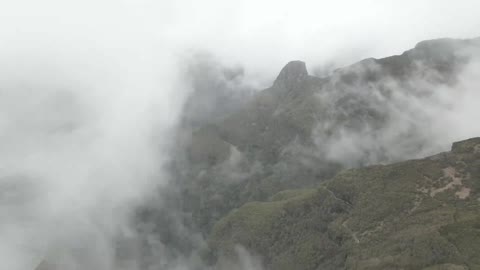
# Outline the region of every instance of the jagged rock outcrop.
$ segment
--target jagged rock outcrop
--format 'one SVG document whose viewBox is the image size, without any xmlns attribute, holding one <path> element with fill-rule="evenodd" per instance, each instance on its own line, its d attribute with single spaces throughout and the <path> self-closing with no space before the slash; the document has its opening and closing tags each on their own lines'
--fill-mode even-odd
<svg viewBox="0 0 480 270">
<path fill-rule="evenodd" d="M 287 64 L 280 72 L 273 84 L 274 86 L 286 90 L 284 91 L 292 90 L 300 83 L 306 79 L 307 79 L 309 75 L 305 63 L 297 60 L 298 61 L 292 61 Z"/>
</svg>

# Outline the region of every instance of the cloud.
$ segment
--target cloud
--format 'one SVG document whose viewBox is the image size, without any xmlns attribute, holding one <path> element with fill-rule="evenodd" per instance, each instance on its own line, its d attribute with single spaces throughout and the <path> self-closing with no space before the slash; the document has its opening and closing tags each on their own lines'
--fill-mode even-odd
<svg viewBox="0 0 480 270">
<path fill-rule="evenodd" d="M 313 134 L 320 151 L 325 151 L 327 158 L 350 167 L 382 163 L 388 163 L 415 158 L 420 158 L 449 150 L 452 142 L 480 135 L 479 127 L 470 124 L 480 113 L 473 101 L 478 99 L 480 82 L 479 77 L 479 47 L 468 47 L 455 49 L 455 60 L 450 59 L 446 51 L 436 51 L 433 47 L 429 49 L 432 54 L 441 53 L 435 56 L 440 62 L 433 65 L 428 63 L 428 59 L 414 61 L 414 65 L 409 67 L 410 76 L 396 78 L 383 73 L 387 68 L 370 61 L 347 68 L 347 72 L 353 69 L 360 78 L 369 72 L 381 73 L 380 80 L 370 84 L 361 78 L 357 83 L 350 84 L 342 78 L 342 70 L 333 75 L 326 87 L 319 92 L 318 97 L 326 111 L 324 118 L 319 122 Z M 459 64 L 461 58 L 468 59 L 467 65 Z M 447 73 L 441 63 L 445 60 L 447 64 Z M 406 55 L 401 55 L 406 61 Z"/>
<path fill-rule="evenodd" d="M 1 97 L 0 122 L 2 149 L 0 156 L 0 184 L 8 189 L 2 198 L 6 202 L 1 206 L 2 220 L 0 229 L 2 260 L 7 269 L 31 269 L 47 254 L 53 253 L 52 257 L 73 269 L 80 264 L 90 269 L 114 269 L 116 261 L 114 243 L 119 235 L 130 235 L 129 220 L 131 213 L 147 194 L 166 181 L 167 175 L 162 169 L 169 157 L 166 152 L 188 88 L 178 81 L 178 66 L 169 42 L 160 42 L 156 36 L 143 32 L 142 23 L 129 24 L 129 20 L 136 20 L 140 16 L 126 6 L 89 2 L 82 3 L 46 2 L 40 4 L 32 1 L 7 4 L 2 10 L 2 26 L 0 32 L 3 42 L 0 48 L 1 66 L 0 93 Z"/>
</svg>

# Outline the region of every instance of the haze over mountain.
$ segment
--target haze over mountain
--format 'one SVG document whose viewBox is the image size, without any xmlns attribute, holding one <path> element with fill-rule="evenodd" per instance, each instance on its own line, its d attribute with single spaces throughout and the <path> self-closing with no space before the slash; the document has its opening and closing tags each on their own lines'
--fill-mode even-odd
<svg viewBox="0 0 480 270">
<path fill-rule="evenodd" d="M 406 259 L 386 252 L 387 258 L 347 258 L 353 255 L 340 246 L 344 240 L 335 240 L 330 231 L 332 210 L 327 202 L 315 204 L 326 217 L 316 217 L 312 209 L 306 211 L 297 202 L 316 194 L 314 188 L 333 177 L 343 169 L 381 163 L 385 164 L 435 154 L 446 149 L 448 140 L 443 133 L 447 126 L 451 137 L 465 136 L 465 129 L 458 128 L 468 115 L 455 115 L 455 111 L 469 104 L 459 100 L 478 97 L 478 88 L 472 87 L 465 74 L 475 73 L 480 49 L 480 39 L 463 40 L 440 39 L 419 42 L 414 48 L 400 55 L 379 59 L 368 59 L 335 71 L 331 76 L 321 78 L 309 75 L 304 62 L 290 61 L 281 71 L 271 87 L 256 93 L 238 108 L 234 106 L 223 118 L 213 122 L 209 121 L 197 129 L 180 128 L 176 162 L 172 163 L 175 177 L 172 189 L 165 189 L 161 197 L 171 199 L 167 209 L 149 207 L 141 216 L 141 224 L 151 224 L 148 234 L 156 233 L 172 247 L 178 245 L 176 252 L 191 254 L 198 249 L 213 256 L 214 263 L 226 253 L 231 257 L 236 244 L 242 245 L 247 251 L 260 256 L 268 269 L 341 269 L 345 268 L 362 269 L 362 260 L 366 260 L 365 265 L 385 269 L 385 265 L 415 269 L 444 263 L 445 269 L 458 269 L 446 264 L 460 262 L 459 267 L 476 267 L 476 263 L 461 253 L 451 260 L 430 257 Z M 461 187 L 454 174 L 441 176 L 440 171 L 450 171 L 448 166 L 462 162 L 463 157 L 455 157 L 458 161 L 447 161 L 438 166 L 437 178 L 428 180 L 429 190 L 438 186 L 440 192 L 452 190 L 458 195 L 465 189 L 471 195 L 478 178 L 464 171 L 462 175 L 472 181 L 468 187 Z M 302 217 L 309 220 L 309 224 L 324 233 L 297 258 L 295 254 L 316 234 L 306 227 L 294 229 L 287 226 L 270 224 L 281 224 L 291 210 L 293 224 L 303 224 Z M 410 191 L 411 186 L 406 179 L 384 176 L 386 181 L 395 181 L 397 190 L 413 194 L 401 199 L 403 204 L 418 206 L 420 188 Z M 393 168 L 391 174 L 403 175 L 404 171 L 431 168 L 421 162 L 412 161 L 385 168 Z M 372 194 L 365 199 L 371 209 L 386 203 Z M 297 232 L 291 242 L 287 236 L 271 236 L 277 230 L 293 230 Z M 354 170 L 349 171 L 360 185 L 371 177 Z M 421 225 L 431 228 L 441 228 L 447 224 L 434 219 Z M 385 211 L 394 216 L 404 214 L 395 205 L 387 205 Z M 209 251 L 199 239 L 200 235 L 208 238 L 213 251 Z M 384 222 L 383 217 L 376 221 L 366 219 L 366 228 L 372 227 L 374 222 Z M 269 221 L 270 215 L 282 215 L 282 221 Z M 182 216 L 170 215 L 176 204 Z M 414 244 L 405 244 L 401 251 L 417 248 Z M 367 191 L 354 191 L 347 196 L 360 196 Z M 475 199 L 470 200 L 473 211 L 479 210 Z M 197 233 L 193 239 L 185 235 L 185 230 Z M 387 200 L 396 198 L 392 192 L 389 196 L 378 193 Z M 479 133 L 478 127 L 473 127 L 468 132 Z M 187 226 L 177 231 L 177 222 Z M 476 155 L 467 158 L 475 164 Z M 469 169 L 475 171 L 476 165 L 467 165 Z M 383 248 L 393 248 L 385 241 Z M 334 179 L 329 181 L 334 185 L 339 181 Z M 424 241 L 438 241 L 427 237 Z M 428 248 L 437 249 L 437 243 Z M 442 190 L 443 181 L 448 186 Z M 353 207 L 350 201 L 345 207 Z M 366 246 L 365 255 L 370 252 Z"/>
<path fill-rule="evenodd" d="M 171 180 L 142 199 L 129 215 L 133 215 L 130 232 L 113 235 L 112 260 L 106 264 L 99 249 L 88 251 L 96 236 L 85 230 L 85 241 L 70 242 L 68 233 L 45 249 L 38 269 L 73 269 L 79 265 L 100 269 L 147 269 L 185 267 L 196 269 L 216 268 L 315 269 L 477 269 L 479 265 L 472 250 L 477 250 L 478 182 L 478 138 L 455 144 L 451 152 L 421 160 L 393 163 L 442 152 L 451 139 L 480 133 L 479 127 L 463 128 L 465 115 L 474 119 L 478 114 L 467 115 L 457 110 L 472 110 L 474 104 L 464 101 L 479 97 L 476 76 L 480 53 L 480 39 L 439 39 L 421 42 L 401 55 L 378 59 L 370 58 L 334 71 L 329 76 L 316 77 L 309 74 L 303 61 L 288 62 L 269 88 L 259 91 L 242 82 L 242 69 L 221 67 L 208 56 L 198 56 L 188 72 L 194 87 L 182 113 L 182 122 L 176 127 L 176 146 L 168 148 L 173 158 L 165 164 Z M 13 192 L 25 192 L 18 184 L 28 185 L 28 178 L 9 181 Z M 392 164 L 342 171 L 374 164 Z M 447 127 L 450 135 L 442 134 Z"/>
<path fill-rule="evenodd" d="M 477 164 L 479 79 L 478 31 L 480 2 L 474 0 L 376 1 L 290 1 L 94 0 L 76 1 L 54 0 L 1 1 L 0 7 L 0 270 L 78 270 L 151 270 L 234 269 L 251 270 L 283 268 L 318 269 L 402 268 L 407 269 L 473 269 L 477 268 Z M 450 149 L 454 141 L 453 152 L 425 158 Z"/>
</svg>

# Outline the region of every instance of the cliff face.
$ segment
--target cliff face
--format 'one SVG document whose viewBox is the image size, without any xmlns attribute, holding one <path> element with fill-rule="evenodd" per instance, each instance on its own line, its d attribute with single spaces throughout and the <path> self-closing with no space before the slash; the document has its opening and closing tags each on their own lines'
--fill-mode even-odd
<svg viewBox="0 0 480 270">
<path fill-rule="evenodd" d="M 230 213 L 216 224 L 210 238 L 210 244 L 214 254 L 235 258 L 235 245 L 242 245 L 255 254 L 261 255 L 268 269 L 480 269 L 480 260 L 477 255 L 480 251 L 480 137 L 452 144 L 452 151 L 417 160 L 412 160 L 385 166 L 380 165 L 344 171 L 315 189 L 291 190 L 278 193 L 265 202 L 251 202 Z"/>
</svg>

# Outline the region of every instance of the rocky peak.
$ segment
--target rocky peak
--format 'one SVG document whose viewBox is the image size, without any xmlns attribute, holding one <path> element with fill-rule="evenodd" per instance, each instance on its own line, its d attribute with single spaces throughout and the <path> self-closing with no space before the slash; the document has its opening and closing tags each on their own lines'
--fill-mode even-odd
<svg viewBox="0 0 480 270">
<path fill-rule="evenodd" d="M 289 91 L 297 83 L 304 80 L 308 77 L 308 73 L 305 62 L 299 61 L 291 61 L 283 68 L 274 82 L 274 86 L 279 86 L 287 88 Z"/>
</svg>

